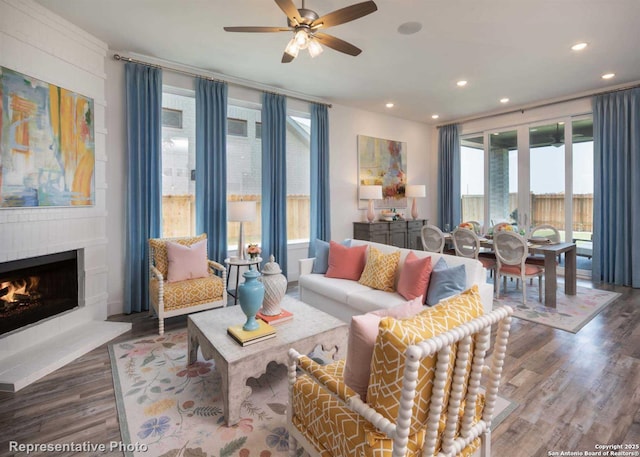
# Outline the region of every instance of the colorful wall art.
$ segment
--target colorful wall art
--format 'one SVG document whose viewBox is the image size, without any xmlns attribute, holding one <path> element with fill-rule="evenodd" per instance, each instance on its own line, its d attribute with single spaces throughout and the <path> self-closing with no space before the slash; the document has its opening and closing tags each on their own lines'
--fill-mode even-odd
<svg viewBox="0 0 640 457">
<path fill-rule="evenodd" d="M 403 142 L 358 135 L 358 185 L 382 185 L 384 200 L 374 200 L 375 208 L 407 208 L 405 193 L 407 170 L 407 144 Z M 366 201 L 360 201 L 360 207 L 366 207 Z"/>
<path fill-rule="evenodd" d="M 94 140 L 94 108 L 93 99 L 0 66 L 0 207 L 38 207 L 89 206 L 94 204 L 95 145 Z"/>
</svg>

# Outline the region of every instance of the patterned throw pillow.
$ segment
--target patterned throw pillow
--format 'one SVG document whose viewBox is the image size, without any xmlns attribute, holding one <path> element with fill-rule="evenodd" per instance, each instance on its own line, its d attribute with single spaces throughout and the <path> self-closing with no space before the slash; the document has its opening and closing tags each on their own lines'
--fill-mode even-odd
<svg viewBox="0 0 640 457">
<path fill-rule="evenodd" d="M 420 313 L 412 318 L 401 320 L 386 317 L 381 320 L 371 363 L 371 372 L 367 394 L 367 401 L 370 406 L 389 420 L 396 421 L 400 402 L 405 360 L 405 352 L 407 347 L 442 333 L 482 315 L 483 309 L 477 284 L 470 289 Z M 415 401 L 409 434 L 417 433 L 419 429 L 425 426 L 428 415 L 437 357 L 433 356 L 423 360 L 418 371 Z M 445 396 L 445 406 L 448 400 L 449 391 Z M 454 366 L 449 366 L 450 373 Z"/>
<path fill-rule="evenodd" d="M 364 270 L 359 280 L 359 283 L 375 289 L 392 292 L 395 290 L 395 275 L 401 254 L 399 250 L 389 254 L 384 254 L 379 250 L 372 246 L 369 250 Z"/>
</svg>

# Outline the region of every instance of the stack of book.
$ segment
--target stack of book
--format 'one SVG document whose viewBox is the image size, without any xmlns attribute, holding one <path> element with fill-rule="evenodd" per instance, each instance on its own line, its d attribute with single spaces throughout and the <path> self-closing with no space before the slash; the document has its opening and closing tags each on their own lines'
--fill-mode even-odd
<svg viewBox="0 0 640 457">
<path fill-rule="evenodd" d="M 258 319 L 259 328 L 252 331 L 247 331 L 243 330 L 243 324 L 228 327 L 227 333 L 237 342 L 241 345 L 246 346 L 272 338 L 276 336 L 276 329 L 262 320 Z"/>
<path fill-rule="evenodd" d="M 266 315 L 259 311 L 256 315 L 256 317 L 271 325 L 275 325 L 292 320 L 294 314 L 282 308 L 280 314 L 274 315 Z"/>
</svg>

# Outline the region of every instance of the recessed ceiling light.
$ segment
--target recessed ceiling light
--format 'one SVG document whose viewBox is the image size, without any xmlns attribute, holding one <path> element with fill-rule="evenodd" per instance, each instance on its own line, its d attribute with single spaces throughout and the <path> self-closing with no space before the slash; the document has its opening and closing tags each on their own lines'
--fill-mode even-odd
<svg viewBox="0 0 640 457">
<path fill-rule="evenodd" d="M 510 100 L 509 98 L 505 97 L 503 98 L 502 99 L 501 97 L 500 102 L 504 104 L 509 102 Z"/>
<path fill-rule="evenodd" d="M 387 102 L 385 106 L 388 108 L 390 108 L 394 107 L 394 103 L 389 102 L 388 104 Z"/>
<path fill-rule="evenodd" d="M 583 50 L 589 45 L 585 42 L 579 42 L 581 43 L 577 43 L 572 46 L 571 47 L 572 50 L 577 51 Z"/>
<path fill-rule="evenodd" d="M 466 86 L 468 82 L 465 80 L 460 80 L 456 83 L 459 87 L 463 87 Z"/>
<path fill-rule="evenodd" d="M 559 125 L 563 125 L 566 123 L 563 121 L 559 121 L 558 123 Z"/>
<path fill-rule="evenodd" d="M 422 29 L 422 24 L 418 22 L 407 22 L 402 24 L 397 28 L 398 33 L 405 35 L 409 35 L 414 34 L 418 32 Z"/>
<path fill-rule="evenodd" d="M 438 114 L 434 114 L 430 117 L 432 117 L 432 119 L 438 119 L 439 117 L 439 115 Z"/>
<path fill-rule="evenodd" d="M 615 73 L 607 73 L 602 75 L 602 79 L 610 79 L 614 77 L 615 77 Z"/>
</svg>

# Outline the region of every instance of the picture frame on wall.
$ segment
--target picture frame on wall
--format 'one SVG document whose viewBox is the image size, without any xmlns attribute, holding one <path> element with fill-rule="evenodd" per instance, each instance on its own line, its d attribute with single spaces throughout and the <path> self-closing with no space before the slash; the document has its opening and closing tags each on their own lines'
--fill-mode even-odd
<svg viewBox="0 0 640 457">
<path fill-rule="evenodd" d="M 0 67 L 0 208 L 16 208 L 93 206 L 95 202 L 95 157 L 94 102 L 91 98 L 4 67 Z"/>
<path fill-rule="evenodd" d="M 357 138 L 358 160 L 358 189 L 364 185 L 382 185 L 383 200 L 374 200 L 374 206 L 379 209 L 407 208 L 407 199 L 405 195 L 407 180 L 407 142 L 377 138 L 358 134 Z M 367 201 L 359 199 L 358 209 L 367 209 Z"/>
</svg>

